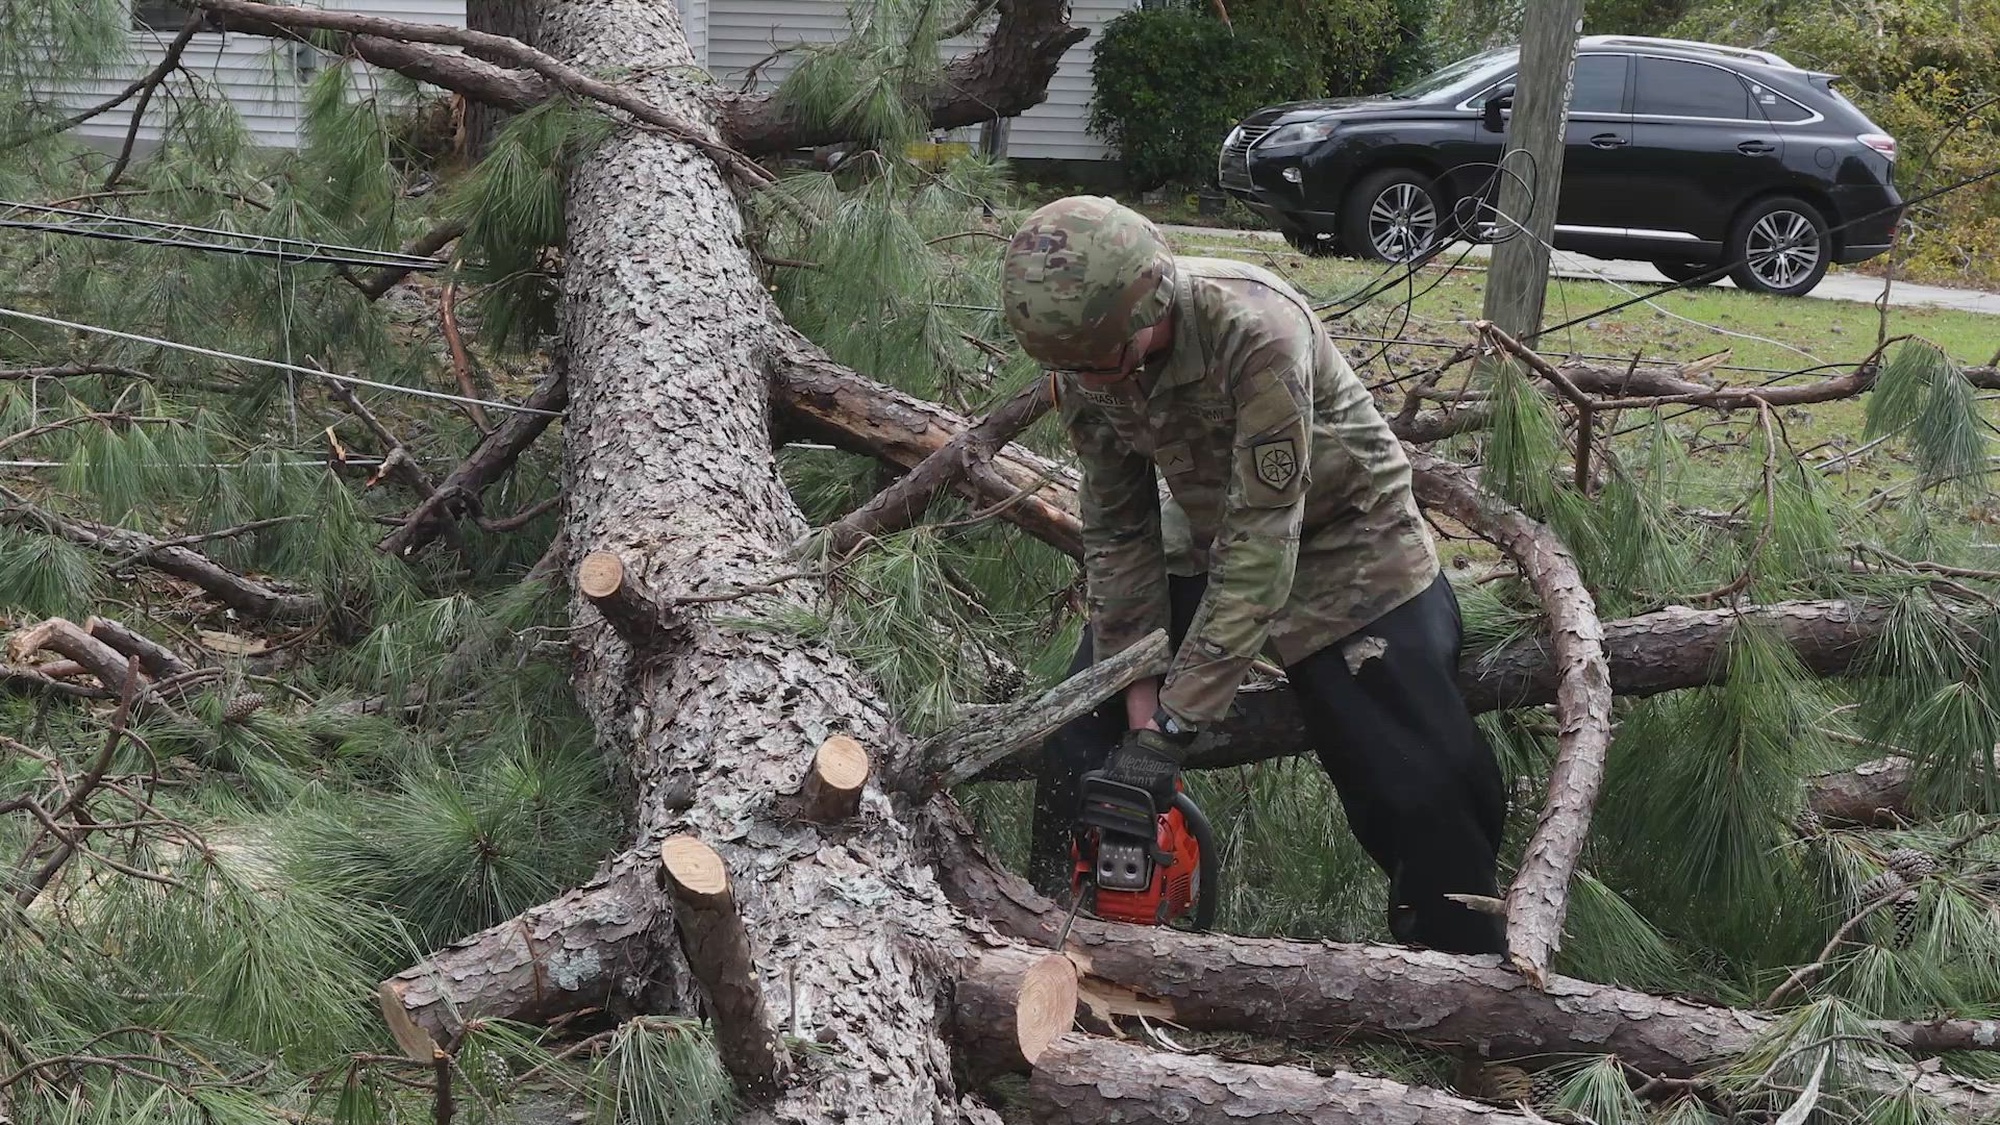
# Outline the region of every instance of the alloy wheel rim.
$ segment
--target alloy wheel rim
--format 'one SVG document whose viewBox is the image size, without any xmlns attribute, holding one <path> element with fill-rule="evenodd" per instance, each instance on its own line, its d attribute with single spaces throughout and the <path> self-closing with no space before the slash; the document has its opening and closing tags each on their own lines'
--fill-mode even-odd
<svg viewBox="0 0 2000 1125">
<path fill-rule="evenodd" d="M 1401 262 L 1414 258 L 1427 249 L 1438 228 L 1437 211 L 1429 196 L 1414 183 L 1393 184 L 1377 196 L 1369 211 L 1369 234 L 1373 246 L 1387 260 Z"/>
<path fill-rule="evenodd" d="M 1818 267 L 1822 251 L 1820 235 L 1808 217 L 1793 210 L 1778 210 L 1762 217 L 1751 228 L 1745 246 L 1750 270 L 1762 283 L 1776 289 L 1788 289 L 1803 281 Z"/>
</svg>

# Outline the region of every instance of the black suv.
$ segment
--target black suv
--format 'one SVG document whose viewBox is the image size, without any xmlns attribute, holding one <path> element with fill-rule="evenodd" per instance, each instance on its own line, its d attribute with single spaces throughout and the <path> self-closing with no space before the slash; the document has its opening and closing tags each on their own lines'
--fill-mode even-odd
<svg viewBox="0 0 2000 1125">
<path fill-rule="evenodd" d="M 1902 206 L 1891 180 L 1897 144 L 1832 87 L 1833 75 L 1803 70 L 1768 52 L 1649 37 L 1589 36 L 1578 42 L 1554 244 L 1602 258 L 1651 260 L 1668 278 L 1683 282 L 1723 263 L 1740 263 L 1728 275 L 1744 289 L 1787 295 L 1810 292 L 1833 262 L 1859 262 L 1889 249 Z M 1472 55 L 1388 95 L 1282 104 L 1259 110 L 1232 130 L 1221 148 L 1219 185 L 1273 223 L 1300 249 L 1403 262 L 1493 216 L 1477 203 L 1495 199 L 1495 167 L 1504 147 L 1519 50 L 1510 46 Z"/>
</svg>

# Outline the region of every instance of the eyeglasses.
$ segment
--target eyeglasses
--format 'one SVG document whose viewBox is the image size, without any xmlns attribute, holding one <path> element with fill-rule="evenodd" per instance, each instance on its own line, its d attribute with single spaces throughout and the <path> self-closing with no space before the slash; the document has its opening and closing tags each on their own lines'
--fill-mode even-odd
<svg viewBox="0 0 2000 1125">
<path fill-rule="evenodd" d="M 1131 341 L 1128 340 L 1120 349 L 1115 366 L 1108 368 L 1096 368 L 1065 366 L 1061 370 L 1077 376 L 1085 381 L 1102 384 L 1120 381 L 1130 376 L 1133 366 L 1128 361 L 1128 356 L 1131 350 Z"/>
</svg>

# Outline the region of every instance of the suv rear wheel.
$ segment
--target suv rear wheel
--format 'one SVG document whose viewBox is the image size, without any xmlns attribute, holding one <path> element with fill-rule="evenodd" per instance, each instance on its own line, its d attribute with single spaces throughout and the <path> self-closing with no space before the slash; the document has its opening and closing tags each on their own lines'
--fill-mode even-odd
<svg viewBox="0 0 2000 1125">
<path fill-rule="evenodd" d="M 1777 197 L 1755 203 L 1736 219 L 1725 254 L 1727 260 L 1738 262 L 1729 275 L 1743 289 L 1777 295 L 1796 296 L 1810 292 L 1824 276 L 1830 263 L 1831 245 L 1826 222 L 1814 206 L 1792 197 Z"/>
<path fill-rule="evenodd" d="M 1392 262 L 1410 261 L 1433 249 L 1440 237 L 1450 211 L 1431 179 L 1411 169 L 1381 169 L 1363 178 L 1349 195 L 1340 222 L 1342 241 L 1347 248 L 1363 257 Z"/>
</svg>

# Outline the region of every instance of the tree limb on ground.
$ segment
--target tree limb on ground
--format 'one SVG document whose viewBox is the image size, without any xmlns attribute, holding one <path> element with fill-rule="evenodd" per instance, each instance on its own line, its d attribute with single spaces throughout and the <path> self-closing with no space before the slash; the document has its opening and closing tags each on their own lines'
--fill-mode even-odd
<svg viewBox="0 0 2000 1125">
<path fill-rule="evenodd" d="M 1106 923 L 1082 915 L 1073 924 L 1067 949 L 1081 972 L 1082 1004 L 1101 1018 L 1138 1014 L 1189 1029 L 1289 1035 L 1322 1042 L 1360 1037 L 1453 1050 L 1487 1060 L 1521 1060 L 1537 1067 L 1567 1055 L 1613 1054 L 1650 1077 L 1691 1078 L 1743 1054 L 1776 1017 L 1553 976 L 1538 989 L 1501 963 L 1499 956 L 1460 956 L 1398 946 L 1265 939 Z M 1069 913 L 1017 876 L 1000 870 L 962 821 L 935 817 L 928 837 L 940 848 L 936 863 L 947 894 L 966 910 L 1028 944 L 1052 945 Z M 1994 1050 L 1994 1021 L 1955 1020 L 1936 1022 L 1881 1021 L 1871 1026 L 1890 1043 L 1919 1054 L 1958 1049 L 1982 1038 Z M 1911 1071 L 1901 1075 L 1950 1106 L 1984 1113 L 2000 1109 L 2000 1087 Z"/>
<path fill-rule="evenodd" d="M 1525 1125 L 1542 1119 L 1474 1102 L 1438 1091 L 1340 1070 L 1324 1076 L 1303 1069 L 1232 1062 L 1207 1055 L 1180 1055 L 1151 1051 L 1115 1040 L 1071 1035 L 1057 1041 L 1037 1065 L 1029 1082 L 1030 1109 L 1038 1125 L 1099 1125 L 1143 1121 L 1168 1121 L 1190 1125 L 1409 1125 Z"/>
<path fill-rule="evenodd" d="M 78 518 L 64 517 L 34 505 L 13 491 L 0 486 L 0 497 L 8 502 L 0 511 L 0 524 L 51 533 L 112 558 L 136 557 L 146 566 L 191 583 L 227 607 L 252 620 L 281 622 L 310 620 L 322 616 L 325 606 L 313 595 L 286 592 L 230 571 L 205 555 L 185 546 L 171 546 L 151 535 Z"/>
<path fill-rule="evenodd" d="M 1558 751 L 1548 779 L 1545 806 L 1507 896 L 1507 944 L 1515 966 L 1538 985 L 1545 979 L 1553 953 L 1560 947 L 1568 901 L 1568 884 L 1584 845 L 1602 780 L 1609 741 L 1612 686 L 1604 650 L 1604 627 L 1574 559 L 1554 533 L 1505 501 L 1479 489 L 1460 466 L 1420 453 L 1413 458 L 1413 482 L 1419 503 L 1443 512 L 1499 546 L 1520 568 L 1547 615 L 1552 661 L 1557 671 Z"/>
<path fill-rule="evenodd" d="M 436 486 L 435 490 L 404 518 L 403 523 L 377 543 L 379 550 L 398 557 L 410 556 L 443 533 L 466 512 L 479 513 L 479 496 L 508 470 L 568 405 L 568 386 L 560 366 L 550 372 L 522 404 L 537 412 L 515 411 L 480 442 L 473 451 Z"/>
</svg>

